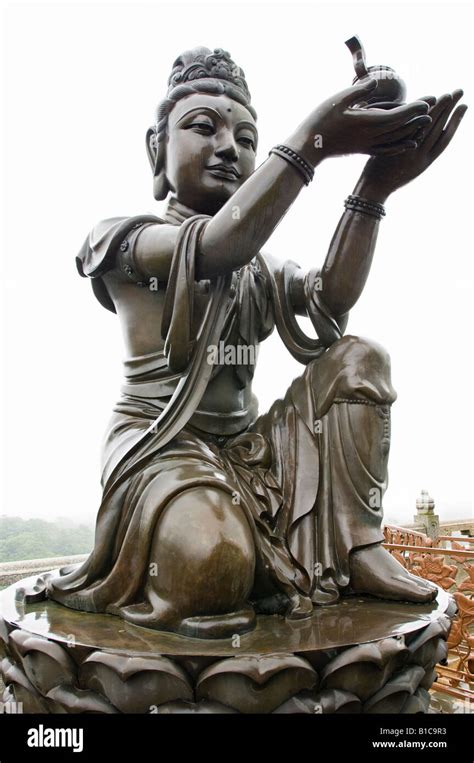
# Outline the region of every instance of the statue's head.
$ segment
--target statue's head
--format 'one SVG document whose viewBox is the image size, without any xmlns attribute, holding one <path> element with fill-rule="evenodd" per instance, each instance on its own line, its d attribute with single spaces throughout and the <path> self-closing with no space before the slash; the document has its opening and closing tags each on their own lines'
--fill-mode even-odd
<svg viewBox="0 0 474 763">
<path fill-rule="evenodd" d="M 256 124 L 257 115 L 250 103 L 250 95 L 243 70 L 233 62 L 228 52 L 218 48 L 212 52 L 203 46 L 182 53 L 175 61 L 168 82 L 167 96 L 157 107 L 155 125 L 146 132 L 147 151 L 154 178 L 154 195 L 157 200 L 165 199 L 170 191 L 185 205 L 199 213 L 214 214 L 254 171 L 258 135 Z M 211 169 L 216 165 L 224 165 L 229 171 L 226 175 L 217 169 Z"/>
</svg>

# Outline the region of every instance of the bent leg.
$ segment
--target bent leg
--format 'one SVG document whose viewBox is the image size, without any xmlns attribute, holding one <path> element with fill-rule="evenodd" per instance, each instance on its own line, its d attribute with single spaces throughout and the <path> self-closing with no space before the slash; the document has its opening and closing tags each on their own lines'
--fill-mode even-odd
<svg viewBox="0 0 474 763">
<path fill-rule="evenodd" d="M 382 545 L 382 498 L 388 483 L 388 457 L 390 442 L 390 407 L 396 396 L 391 384 L 389 355 L 380 346 L 369 340 L 348 336 L 336 343 L 316 369 L 316 375 L 319 383 L 315 389 L 316 407 L 327 410 L 324 416 L 328 428 L 331 469 L 332 493 L 340 542 L 339 549 L 349 554 L 350 589 L 356 593 L 367 593 L 384 598 L 424 602 L 435 598 L 437 589 L 432 584 L 409 573 Z"/>
<path fill-rule="evenodd" d="M 253 586 L 255 566 L 255 550 L 251 527 L 240 505 L 235 506 L 229 493 L 214 487 L 199 486 L 184 491 L 169 501 L 158 522 L 153 537 L 150 552 L 150 565 L 145 591 L 145 603 L 124 608 L 127 620 L 153 628 L 169 630 L 192 636 L 218 638 L 248 631 L 255 625 L 255 614 L 247 599 Z"/>
<path fill-rule="evenodd" d="M 342 593 L 371 593 L 378 596 L 419 601 L 432 598 L 434 591 L 428 582 L 414 579 L 382 546 L 382 499 L 388 483 L 388 457 L 390 442 L 390 408 L 397 396 L 391 384 L 389 355 L 373 341 L 345 335 L 320 357 L 308 364 L 304 373 L 293 381 L 283 400 L 277 400 L 266 414 L 258 418 L 251 430 L 272 444 L 272 469 L 259 483 L 258 496 L 267 495 L 267 511 L 272 513 L 272 533 L 288 551 L 294 570 L 292 581 L 298 592 L 317 604 L 335 603 Z"/>
<path fill-rule="evenodd" d="M 430 601 L 436 596 L 437 588 L 430 583 L 408 572 L 382 545 L 382 499 L 388 483 L 388 457 L 390 441 L 390 406 L 367 404 L 355 402 L 334 403 L 327 416 L 328 422 L 337 423 L 337 431 L 332 427 L 332 445 L 338 444 L 338 453 L 331 453 L 331 472 L 334 476 L 332 491 L 334 501 L 333 508 L 338 514 L 334 520 L 339 539 L 338 550 L 343 550 L 342 559 L 347 554 L 349 569 L 349 586 L 354 593 L 367 593 L 381 598 L 422 602 Z"/>
</svg>

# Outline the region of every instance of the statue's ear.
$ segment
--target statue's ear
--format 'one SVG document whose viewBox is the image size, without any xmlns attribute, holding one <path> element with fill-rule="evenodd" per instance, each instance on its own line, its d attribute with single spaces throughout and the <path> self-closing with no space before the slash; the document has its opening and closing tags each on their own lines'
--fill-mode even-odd
<svg viewBox="0 0 474 763">
<path fill-rule="evenodd" d="M 153 195 L 156 200 L 162 200 L 166 198 L 170 190 L 165 171 L 166 160 L 166 141 L 163 140 L 158 143 L 155 128 L 151 127 L 147 130 L 146 139 L 146 148 L 148 157 L 153 173 Z"/>
<path fill-rule="evenodd" d="M 147 131 L 146 136 L 146 149 L 149 162 L 154 173 L 156 161 L 157 151 L 156 133 L 154 128 L 150 127 Z"/>
</svg>

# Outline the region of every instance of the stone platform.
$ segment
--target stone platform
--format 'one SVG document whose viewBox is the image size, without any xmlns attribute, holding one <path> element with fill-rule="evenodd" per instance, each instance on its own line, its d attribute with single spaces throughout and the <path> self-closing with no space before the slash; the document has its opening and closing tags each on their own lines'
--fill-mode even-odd
<svg viewBox="0 0 474 763">
<path fill-rule="evenodd" d="M 229 639 L 209 640 L 193 639 L 131 625 L 114 616 L 77 612 L 48 600 L 24 604 L 20 589 L 35 587 L 36 576 L 15 583 L 0 593 L 0 670 L 6 686 L 2 701 L 22 703 L 19 710 L 28 713 L 422 713 L 428 710 L 430 688 L 435 679 L 435 665 L 446 657 L 446 640 L 455 610 L 453 599 L 440 588 L 436 602 L 422 605 L 377 600 L 369 597 L 348 597 L 334 605 L 317 608 L 309 619 L 291 622 L 278 615 L 259 615 L 255 631 Z"/>
</svg>

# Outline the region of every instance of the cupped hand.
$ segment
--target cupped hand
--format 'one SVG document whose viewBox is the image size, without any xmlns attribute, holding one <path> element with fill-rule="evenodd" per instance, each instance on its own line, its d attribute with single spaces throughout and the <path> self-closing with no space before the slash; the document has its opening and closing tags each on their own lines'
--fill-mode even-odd
<svg viewBox="0 0 474 763">
<path fill-rule="evenodd" d="M 368 78 L 361 83 L 349 87 L 328 99 L 315 109 L 310 118 L 311 128 L 314 132 L 315 145 L 319 142 L 325 157 L 356 153 L 363 153 L 375 156 L 396 154 L 416 146 L 415 136 L 430 125 L 432 119 L 428 115 L 429 105 L 424 99 L 391 109 L 361 108 L 356 106 L 376 88 L 376 80 Z"/>
<path fill-rule="evenodd" d="M 431 119 L 429 124 L 422 125 L 413 137 L 414 145 L 405 147 L 402 152 L 396 155 L 374 156 L 368 161 L 363 173 L 364 181 L 374 188 L 377 196 L 386 196 L 409 182 L 426 170 L 441 154 L 449 144 L 457 130 L 462 119 L 468 107 L 464 104 L 457 105 L 463 94 L 462 90 L 458 89 L 437 99 L 433 95 L 421 99 L 429 105 L 429 115 Z"/>
</svg>

